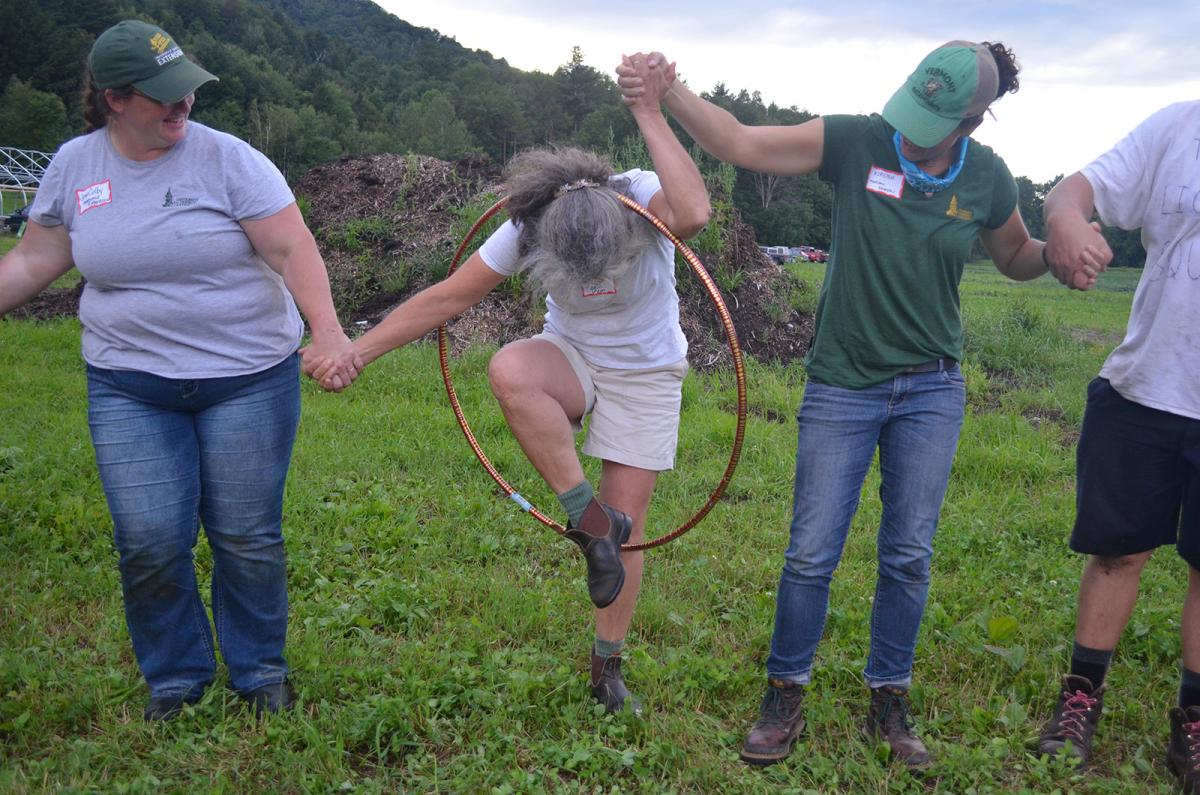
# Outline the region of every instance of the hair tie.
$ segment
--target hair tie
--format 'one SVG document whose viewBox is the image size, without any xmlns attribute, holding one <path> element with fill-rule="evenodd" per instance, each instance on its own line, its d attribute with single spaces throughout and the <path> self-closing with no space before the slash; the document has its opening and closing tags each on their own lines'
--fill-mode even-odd
<svg viewBox="0 0 1200 795">
<path fill-rule="evenodd" d="M 584 178 L 571 183 L 564 184 L 554 192 L 555 199 L 563 196 L 568 192 L 589 187 L 600 187 L 597 183 Z"/>
</svg>

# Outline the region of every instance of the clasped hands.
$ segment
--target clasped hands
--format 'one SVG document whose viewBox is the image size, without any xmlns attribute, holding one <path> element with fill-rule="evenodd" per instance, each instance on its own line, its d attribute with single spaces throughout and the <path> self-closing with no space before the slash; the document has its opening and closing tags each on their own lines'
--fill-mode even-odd
<svg viewBox="0 0 1200 795">
<path fill-rule="evenodd" d="M 622 93 L 622 100 L 631 107 L 641 104 L 656 107 L 662 103 L 676 79 L 676 63 L 668 61 L 661 52 L 645 53 L 638 52 L 632 55 L 623 55 L 621 64 L 616 67 L 618 85 Z"/>
<path fill-rule="evenodd" d="M 343 332 L 315 334 L 310 344 L 299 349 L 302 359 L 302 372 L 315 380 L 326 391 L 339 392 L 349 386 L 362 371 L 365 365 L 350 339 Z"/>
<path fill-rule="evenodd" d="M 1070 218 L 1062 222 L 1049 221 L 1047 225 L 1047 236 L 1043 257 L 1052 275 L 1070 289 L 1088 290 L 1095 284 L 1098 274 L 1106 270 L 1113 258 L 1113 252 L 1101 232 L 1101 225 L 1096 221 L 1088 222 L 1081 218 Z"/>
</svg>

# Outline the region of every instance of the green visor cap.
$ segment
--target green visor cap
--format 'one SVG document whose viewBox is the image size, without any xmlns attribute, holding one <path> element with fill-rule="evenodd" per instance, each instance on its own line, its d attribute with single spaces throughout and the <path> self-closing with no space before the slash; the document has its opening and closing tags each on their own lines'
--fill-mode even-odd
<svg viewBox="0 0 1200 795">
<path fill-rule="evenodd" d="M 153 99 L 166 103 L 177 102 L 195 91 L 201 84 L 219 79 L 190 61 L 169 34 L 156 26 L 137 20 L 125 20 L 108 29 L 97 38 L 89 56 L 89 66 L 96 87 L 102 89 L 132 86 Z"/>
<path fill-rule="evenodd" d="M 964 41 L 951 41 L 939 47 L 924 58 L 917 68 L 887 102 L 882 113 L 883 118 L 911 142 L 920 147 L 932 147 L 950 135 L 962 120 L 982 114 L 997 97 L 999 78 L 997 65 L 989 49 L 981 44 Z"/>
</svg>

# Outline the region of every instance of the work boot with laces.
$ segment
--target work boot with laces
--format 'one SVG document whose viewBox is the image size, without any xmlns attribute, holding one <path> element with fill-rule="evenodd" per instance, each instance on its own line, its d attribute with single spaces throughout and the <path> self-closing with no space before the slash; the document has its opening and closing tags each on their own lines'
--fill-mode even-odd
<svg viewBox="0 0 1200 795">
<path fill-rule="evenodd" d="M 890 749 L 892 758 L 900 760 L 911 770 L 919 770 L 931 764 L 931 756 L 921 740 L 912 729 L 907 691 L 898 687 L 884 686 L 871 689 L 871 701 L 865 725 L 866 735 L 875 740 L 885 740 Z"/>
<path fill-rule="evenodd" d="M 618 655 L 603 657 L 593 652 L 591 656 L 591 672 L 590 681 L 591 691 L 596 700 L 604 705 L 606 713 L 616 713 L 628 708 L 636 717 L 642 715 L 642 705 L 635 697 L 631 695 L 625 684 L 621 670 L 622 658 Z"/>
<path fill-rule="evenodd" d="M 761 704 L 759 718 L 753 726 L 746 739 L 740 753 L 742 760 L 750 764 L 766 766 L 783 759 L 790 753 L 805 725 L 802 708 L 804 686 L 794 682 L 774 679 L 768 679 L 768 687 Z"/>
<path fill-rule="evenodd" d="M 1176 707 L 1170 711 L 1171 734 L 1167 752 L 1167 764 L 1179 779 L 1183 792 L 1189 795 L 1200 795 L 1200 706 L 1190 706 L 1186 710 Z"/>
<path fill-rule="evenodd" d="M 1039 738 L 1038 752 L 1050 756 L 1069 753 L 1080 760 L 1080 767 L 1086 766 L 1089 760 L 1092 741 L 1102 714 L 1104 686 L 1094 687 L 1088 678 L 1077 675 L 1066 675 L 1064 679 L 1056 708 L 1053 715 L 1044 728 Z"/>
</svg>

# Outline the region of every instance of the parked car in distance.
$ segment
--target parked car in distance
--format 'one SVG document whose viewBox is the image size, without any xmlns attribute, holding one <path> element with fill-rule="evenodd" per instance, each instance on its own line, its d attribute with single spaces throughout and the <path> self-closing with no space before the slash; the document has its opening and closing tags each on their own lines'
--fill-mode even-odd
<svg viewBox="0 0 1200 795">
<path fill-rule="evenodd" d="M 799 246 L 797 255 L 801 260 L 811 262 L 823 262 L 827 261 L 827 255 L 825 251 L 811 246 Z"/>
<path fill-rule="evenodd" d="M 760 250 L 774 261 L 778 263 L 782 263 L 788 261 L 791 257 L 790 249 L 786 246 L 767 246 L 759 245 Z"/>
</svg>

